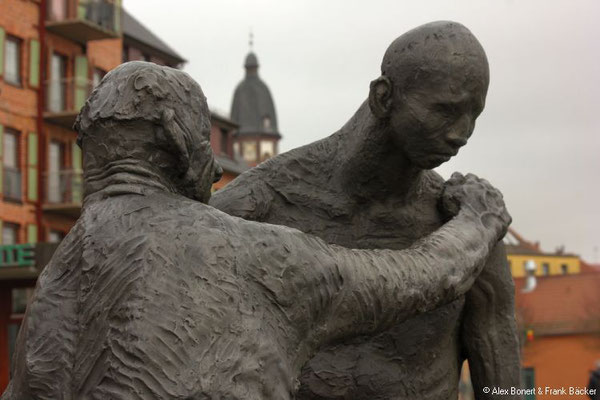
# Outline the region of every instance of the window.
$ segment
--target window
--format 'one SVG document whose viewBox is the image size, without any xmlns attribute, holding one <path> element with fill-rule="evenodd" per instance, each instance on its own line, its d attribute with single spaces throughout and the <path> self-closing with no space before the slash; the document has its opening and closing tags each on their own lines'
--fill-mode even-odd
<svg viewBox="0 0 600 400">
<path fill-rule="evenodd" d="M 548 263 L 542 263 L 542 275 L 546 276 L 550 275 L 550 268 Z"/>
<path fill-rule="evenodd" d="M 564 275 L 568 274 L 568 265 L 566 264 L 562 264 L 561 267 L 561 273 Z"/>
<path fill-rule="evenodd" d="M 67 19 L 67 8 L 68 10 L 67 0 L 52 0 L 48 2 L 48 19 L 54 21 L 61 21 Z"/>
<path fill-rule="evenodd" d="M 60 203 L 62 200 L 64 189 L 61 184 L 61 175 L 64 163 L 64 147 L 61 142 L 51 141 L 49 148 L 48 176 L 47 186 L 48 202 L 53 203 Z"/>
<path fill-rule="evenodd" d="M 124 63 L 129 61 L 129 47 L 125 45 L 123 45 L 122 54 L 122 62 Z"/>
<path fill-rule="evenodd" d="M 28 303 L 32 296 L 34 291 L 33 287 L 27 288 L 12 288 L 11 304 L 10 307 L 11 313 L 7 325 L 7 332 L 9 359 L 12 362 L 18 334 L 24 315 Z"/>
<path fill-rule="evenodd" d="M 531 389 L 535 388 L 535 372 L 534 368 L 530 367 L 526 367 L 521 369 L 521 374 L 523 386 L 524 389 Z M 535 400 L 535 394 L 529 394 L 524 396 L 524 400 Z"/>
<path fill-rule="evenodd" d="M 268 141 L 264 140 L 260 142 L 260 144 L 261 160 L 265 160 L 273 156 L 274 154 L 274 142 L 272 141 Z"/>
<path fill-rule="evenodd" d="M 51 57 L 50 74 L 50 80 L 48 88 L 48 110 L 54 112 L 64 111 L 66 107 L 66 57 L 56 53 L 53 53 Z"/>
<path fill-rule="evenodd" d="M 12 314 L 11 318 L 17 317 L 13 314 L 24 314 L 25 312 L 28 301 L 30 300 L 34 292 L 34 288 L 12 288 Z"/>
<path fill-rule="evenodd" d="M 248 162 L 252 162 L 256 161 L 257 155 L 257 143 L 253 141 L 245 141 L 247 142 L 242 142 L 242 153 L 244 160 Z"/>
<path fill-rule="evenodd" d="M 221 132 L 220 143 L 220 150 L 221 154 L 228 155 L 229 155 L 229 148 L 228 143 L 229 145 L 228 135 L 228 131 L 225 129 L 221 129 L 220 132 Z"/>
<path fill-rule="evenodd" d="M 263 120 L 263 125 L 264 129 L 268 131 L 271 130 L 271 119 L 268 117 L 264 117 Z"/>
<path fill-rule="evenodd" d="M 17 168 L 17 164 L 18 156 L 17 154 L 18 150 L 18 132 L 14 130 L 10 129 L 6 129 L 4 134 L 4 138 L 3 149 L 4 147 L 3 156 L 3 166 L 11 168 Z"/>
<path fill-rule="evenodd" d="M 2 223 L 2 245 L 10 245 L 18 243 L 18 237 L 19 225 L 7 222 Z"/>
<path fill-rule="evenodd" d="M 7 36 L 5 42 L 5 68 L 4 77 L 5 81 L 16 85 L 20 85 L 21 83 L 20 69 L 21 65 L 20 48 L 21 50 L 21 41 L 17 38 L 11 36 Z"/>
<path fill-rule="evenodd" d="M 97 68 L 94 68 L 92 79 L 93 81 L 93 87 L 95 88 L 99 84 L 102 79 L 106 74 L 106 72 L 101 69 Z"/>
<path fill-rule="evenodd" d="M 18 161 L 19 160 L 18 153 L 19 133 L 15 130 L 6 128 L 3 137 L 3 192 L 6 199 L 21 201 L 21 172 L 19 168 Z"/>
<path fill-rule="evenodd" d="M 55 230 L 50 230 L 48 237 L 48 241 L 51 243 L 57 243 L 61 242 L 65 235 L 63 232 Z"/>
</svg>

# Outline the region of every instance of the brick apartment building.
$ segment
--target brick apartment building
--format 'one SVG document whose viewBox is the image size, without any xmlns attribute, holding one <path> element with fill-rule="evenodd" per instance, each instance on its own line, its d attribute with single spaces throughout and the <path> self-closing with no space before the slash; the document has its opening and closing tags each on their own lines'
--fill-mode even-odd
<svg viewBox="0 0 600 400">
<path fill-rule="evenodd" d="M 79 111 L 89 94 L 107 72 L 125 61 L 143 60 L 178 68 L 186 61 L 181 56 L 123 9 L 120 0 L 1 0 L 0 5 L 0 288 L 0 394 L 8 383 L 10 359 L 20 324 L 39 272 L 50 258 L 58 242 L 67 234 L 79 215 L 83 195 L 82 184 L 82 158 L 72 126 Z M 212 114 L 211 142 L 225 171 L 223 185 L 248 167 L 235 159 L 233 153 L 234 133 L 238 126 L 224 116 Z"/>
</svg>

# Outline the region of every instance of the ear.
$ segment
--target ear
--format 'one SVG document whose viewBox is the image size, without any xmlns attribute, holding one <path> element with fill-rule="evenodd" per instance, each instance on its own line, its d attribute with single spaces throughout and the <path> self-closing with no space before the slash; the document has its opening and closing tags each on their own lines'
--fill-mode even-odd
<svg viewBox="0 0 600 400">
<path fill-rule="evenodd" d="M 179 168 L 182 173 L 188 172 L 190 162 L 190 158 L 184 137 L 184 133 L 175 118 L 175 111 L 169 108 L 163 110 L 161 118 L 163 127 L 163 132 L 168 142 L 176 152 L 175 157 L 180 160 Z"/>
<path fill-rule="evenodd" d="M 369 101 L 369 105 L 372 112 L 377 118 L 384 118 L 390 115 L 392 103 L 393 85 L 391 81 L 388 77 L 382 75 L 382 76 L 371 82 L 370 86 Z"/>
</svg>

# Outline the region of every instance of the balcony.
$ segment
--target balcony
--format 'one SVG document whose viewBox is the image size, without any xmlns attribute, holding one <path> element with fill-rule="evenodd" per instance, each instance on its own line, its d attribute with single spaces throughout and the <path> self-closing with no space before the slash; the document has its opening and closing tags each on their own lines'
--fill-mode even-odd
<svg viewBox="0 0 600 400">
<path fill-rule="evenodd" d="M 3 191 L 2 191 L 4 200 L 12 201 L 16 201 L 20 202 L 22 199 L 22 175 L 20 170 L 14 168 L 8 167 L 3 167 L 3 172 L 2 181 Z"/>
<path fill-rule="evenodd" d="M 65 78 L 61 79 L 56 79 L 45 82 L 46 100 L 43 117 L 46 121 L 55 124 L 71 129 L 80 110 L 90 93 L 93 87 L 92 82 L 86 79 L 70 78 Z"/>
<path fill-rule="evenodd" d="M 80 215 L 81 204 L 83 196 L 83 179 L 81 171 L 69 170 L 63 170 L 54 172 L 50 171 L 46 173 L 44 177 L 45 198 L 45 203 L 43 207 L 43 211 L 66 216 L 76 218 Z"/>
<path fill-rule="evenodd" d="M 83 44 L 91 40 L 97 40 L 115 38 L 120 37 L 120 17 L 121 11 L 119 6 L 115 4 L 114 0 L 48 0 L 48 5 L 46 27 L 48 31 L 64 37 L 70 40 Z"/>
</svg>

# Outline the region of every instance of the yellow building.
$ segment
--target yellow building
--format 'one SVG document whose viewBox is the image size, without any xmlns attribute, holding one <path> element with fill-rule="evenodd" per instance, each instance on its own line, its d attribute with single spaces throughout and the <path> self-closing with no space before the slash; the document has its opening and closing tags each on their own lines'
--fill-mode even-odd
<svg viewBox="0 0 600 400">
<path fill-rule="evenodd" d="M 508 260 L 513 278 L 521 278 L 526 276 L 525 265 L 528 261 L 533 261 L 535 264 L 534 276 L 545 276 L 579 274 L 581 271 L 581 261 L 578 255 L 564 253 L 560 249 L 554 253 L 543 252 L 540 248 L 539 242 L 532 243 L 527 241 L 510 227 L 504 240 L 506 247 Z"/>
</svg>

